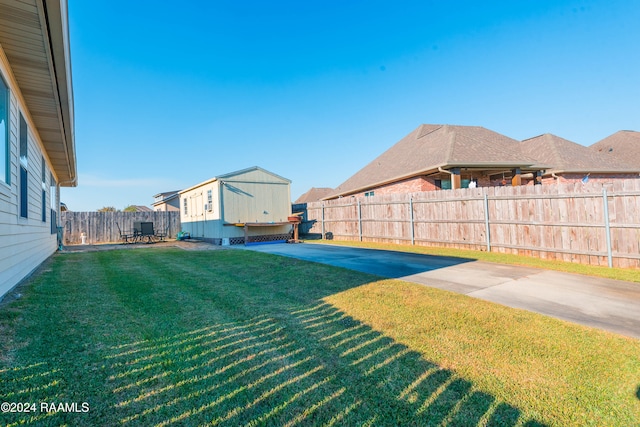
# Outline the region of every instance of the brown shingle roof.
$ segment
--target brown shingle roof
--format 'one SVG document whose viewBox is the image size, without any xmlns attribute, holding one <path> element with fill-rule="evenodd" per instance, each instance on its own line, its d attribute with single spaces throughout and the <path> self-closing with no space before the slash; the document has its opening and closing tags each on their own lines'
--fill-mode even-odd
<svg viewBox="0 0 640 427">
<path fill-rule="evenodd" d="M 632 166 L 619 161 L 611 157 L 607 158 L 599 155 L 589 148 L 568 140 L 562 138 L 548 133 L 522 141 L 522 149 L 525 154 L 536 159 L 537 161 L 551 166 L 546 173 L 575 172 L 633 172 L 634 170 Z"/>
<path fill-rule="evenodd" d="M 611 158 L 619 162 L 629 164 L 633 167 L 640 168 L 640 132 L 627 130 L 623 130 L 613 134 L 590 146 L 589 149 L 598 154 L 600 159 L 607 158 Z"/>
<path fill-rule="evenodd" d="M 336 197 L 351 194 L 386 183 L 430 172 L 438 171 L 438 167 L 474 166 L 479 167 L 503 166 L 520 167 L 533 166 L 537 161 L 523 154 L 520 142 L 482 127 L 472 126 L 434 125 L 423 124 L 409 134 L 343 183 L 331 194 L 325 198 Z"/>
<path fill-rule="evenodd" d="M 308 203 L 318 201 L 324 197 L 330 194 L 334 190 L 331 188 L 317 188 L 313 187 L 302 195 L 294 202 L 295 204 Z"/>
</svg>

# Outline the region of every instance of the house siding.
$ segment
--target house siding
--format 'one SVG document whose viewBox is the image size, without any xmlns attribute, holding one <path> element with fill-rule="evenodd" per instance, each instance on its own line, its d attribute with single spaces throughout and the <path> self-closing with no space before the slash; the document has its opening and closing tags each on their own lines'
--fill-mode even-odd
<svg viewBox="0 0 640 427">
<path fill-rule="evenodd" d="M 57 250 L 57 235 L 51 233 L 51 197 L 58 197 L 51 193 L 51 178 L 52 172 L 51 163 L 44 149 L 30 115 L 23 102 L 18 87 L 14 80 L 5 56 L 0 47 L 0 74 L 9 88 L 9 153 L 10 185 L 0 182 L 0 298 L 4 295 Z M 27 147 L 28 151 L 27 176 L 28 181 L 27 218 L 22 218 L 19 213 L 20 193 L 19 128 L 21 112 L 28 126 Z M 43 156 L 45 161 L 45 181 L 46 197 L 44 201 L 45 221 L 42 221 L 42 160 Z"/>
</svg>

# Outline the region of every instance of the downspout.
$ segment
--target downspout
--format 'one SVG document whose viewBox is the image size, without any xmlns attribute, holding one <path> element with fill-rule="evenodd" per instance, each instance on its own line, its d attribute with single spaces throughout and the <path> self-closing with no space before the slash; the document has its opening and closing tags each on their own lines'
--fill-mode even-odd
<svg viewBox="0 0 640 427">
<path fill-rule="evenodd" d="M 556 181 L 556 184 L 559 185 L 560 183 L 559 178 L 556 174 L 552 172 L 551 175 Z"/>
<path fill-rule="evenodd" d="M 451 178 L 450 179 L 451 184 L 451 188 L 453 188 L 453 177 L 454 173 L 444 169 L 441 168 L 443 167 L 438 166 L 438 171 L 449 174 Z"/>
<path fill-rule="evenodd" d="M 454 175 L 453 173 L 447 170 L 441 169 L 443 168 L 439 166 L 438 169 L 441 172 L 446 173 L 450 175 Z"/>
</svg>

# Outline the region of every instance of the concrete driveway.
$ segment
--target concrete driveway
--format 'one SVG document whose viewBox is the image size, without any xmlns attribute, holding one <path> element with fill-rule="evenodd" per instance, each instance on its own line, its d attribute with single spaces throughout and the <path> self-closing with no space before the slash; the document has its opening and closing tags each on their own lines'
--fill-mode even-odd
<svg viewBox="0 0 640 427">
<path fill-rule="evenodd" d="M 640 284 L 525 267 L 496 264 L 460 258 L 444 257 L 360 248 L 313 244 L 267 244 L 249 246 L 245 249 L 286 256 L 342 267 L 390 278 L 395 278 L 455 292 L 517 308 L 524 309 L 581 324 L 599 328 L 640 339 Z"/>
</svg>

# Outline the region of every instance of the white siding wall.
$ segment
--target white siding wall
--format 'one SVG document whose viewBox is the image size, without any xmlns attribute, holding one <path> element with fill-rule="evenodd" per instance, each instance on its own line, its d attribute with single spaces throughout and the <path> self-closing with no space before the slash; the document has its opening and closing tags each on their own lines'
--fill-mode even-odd
<svg viewBox="0 0 640 427">
<path fill-rule="evenodd" d="M 180 206 L 182 230 L 190 233 L 192 237 L 205 237 L 220 238 L 220 230 L 220 219 L 219 186 L 218 181 L 213 181 L 192 189 L 184 193 L 180 194 Z M 208 200 L 208 191 L 211 191 L 212 199 L 210 204 Z M 185 199 L 187 204 L 187 213 L 185 216 L 184 207 Z"/>
<path fill-rule="evenodd" d="M 262 170 L 258 169 L 237 175 L 221 177 L 223 220 L 227 222 L 280 222 L 287 221 L 287 217 L 291 214 L 290 189 L 290 182 L 277 177 Z"/>
<path fill-rule="evenodd" d="M 50 191 L 50 180 L 51 170 L 49 162 L 24 103 L 3 55 L 0 55 L 0 72 L 10 92 L 9 133 L 10 148 L 10 186 L 0 181 L 0 297 L 18 283 L 57 250 L 57 235 L 51 233 L 51 197 L 57 196 Z M 19 211 L 20 184 L 19 139 L 19 117 L 21 111 L 27 123 L 28 132 L 28 218 L 20 218 Z M 42 158 L 43 154 L 45 159 L 46 195 L 45 203 L 46 221 L 42 222 Z"/>
</svg>

